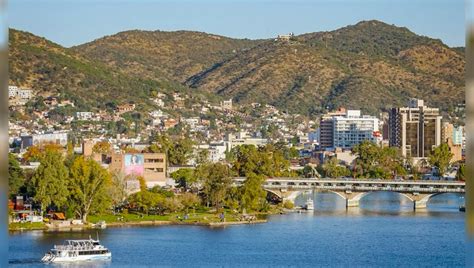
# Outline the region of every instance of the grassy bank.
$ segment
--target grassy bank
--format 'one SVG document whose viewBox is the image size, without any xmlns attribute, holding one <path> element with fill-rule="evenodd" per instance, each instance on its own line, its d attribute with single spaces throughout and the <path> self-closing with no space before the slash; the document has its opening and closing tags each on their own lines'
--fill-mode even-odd
<svg viewBox="0 0 474 268">
<path fill-rule="evenodd" d="M 46 223 L 41 222 L 27 223 L 23 223 L 18 222 L 14 223 L 9 223 L 9 231 L 14 231 L 33 230 L 43 230 L 47 228 L 45 224 Z"/>
<path fill-rule="evenodd" d="M 219 226 L 253 223 L 261 223 L 266 222 L 265 218 L 267 215 L 279 213 L 279 209 L 273 209 L 266 213 L 257 213 L 256 218 L 250 221 L 240 214 L 233 213 L 229 210 L 224 211 L 225 219 L 223 223 L 219 217 L 219 213 L 212 212 L 205 210 L 196 210 L 198 211 L 188 213 L 188 218 L 184 220 L 185 213 L 181 212 L 162 215 L 153 215 L 126 213 L 113 214 L 109 213 L 95 215 L 91 215 L 87 218 L 89 223 L 94 224 L 100 221 L 105 221 L 110 226 L 144 225 L 157 225 L 180 224 L 196 225 Z M 40 230 L 45 230 L 49 228 L 44 223 L 9 223 L 9 231 Z M 64 228 L 80 227 L 80 226 L 68 226 Z M 87 228 L 91 226 L 85 225 L 84 228 Z"/>
<path fill-rule="evenodd" d="M 219 218 L 219 214 L 207 212 L 198 212 L 194 213 L 190 212 L 192 213 L 188 213 L 188 219 L 184 219 L 184 213 L 172 213 L 164 215 L 148 215 L 126 214 L 109 214 L 91 215 L 88 220 L 91 223 L 96 223 L 102 220 L 109 224 L 125 224 L 129 223 L 150 222 L 156 221 L 157 222 L 179 223 L 198 224 L 205 224 L 221 222 L 221 219 Z M 242 221 L 242 216 L 237 214 L 225 213 L 225 222 L 237 222 Z"/>
</svg>

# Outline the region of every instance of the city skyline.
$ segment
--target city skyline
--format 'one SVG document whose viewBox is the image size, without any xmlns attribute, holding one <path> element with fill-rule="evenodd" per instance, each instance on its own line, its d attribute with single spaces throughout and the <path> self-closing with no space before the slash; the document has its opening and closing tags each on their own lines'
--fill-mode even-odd
<svg viewBox="0 0 474 268">
<path fill-rule="evenodd" d="M 104 36 L 131 29 L 174 31 L 181 30 L 200 31 L 235 38 L 261 39 L 270 38 L 283 33 L 293 32 L 298 35 L 303 33 L 333 30 L 365 20 L 375 19 L 398 26 L 405 27 L 418 34 L 440 39 L 451 47 L 464 46 L 465 27 L 464 23 L 465 13 L 465 5 L 463 1 L 449 1 L 441 0 L 433 2 L 424 0 L 391 2 L 387 1 L 299 1 L 295 3 L 287 1 L 277 1 L 269 5 L 268 1 L 224 1 L 224 3 L 213 1 L 203 1 L 198 5 L 192 1 L 180 1 L 176 2 L 140 0 L 141 5 L 127 1 L 114 2 L 113 6 L 109 1 L 83 1 L 79 3 L 68 1 L 60 2 L 52 0 L 38 2 L 26 0 L 9 2 L 7 13 L 9 27 L 31 32 L 44 37 L 67 47 L 82 44 Z"/>
</svg>

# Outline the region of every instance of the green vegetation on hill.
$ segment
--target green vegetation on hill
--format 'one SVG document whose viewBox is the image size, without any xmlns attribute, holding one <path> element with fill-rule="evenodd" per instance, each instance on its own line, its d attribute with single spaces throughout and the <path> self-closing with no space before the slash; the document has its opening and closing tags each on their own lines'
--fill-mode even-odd
<svg viewBox="0 0 474 268">
<path fill-rule="evenodd" d="M 333 31 L 303 34 L 288 41 L 270 39 L 262 40 L 234 39 L 205 33 L 185 31 L 172 32 L 154 31 L 128 31 L 105 37 L 68 49 L 31 34 L 14 30 L 10 30 L 10 84 L 30 87 L 41 92 L 60 92 L 71 98 L 80 106 L 103 107 L 107 101 L 127 102 L 131 101 L 149 104 L 147 99 L 153 90 L 177 91 L 217 98 L 231 98 L 240 103 L 260 102 L 274 105 L 279 109 L 309 115 L 315 115 L 337 107 L 360 108 L 365 112 L 376 114 L 382 109 L 405 104 L 408 99 L 413 97 L 424 98 L 429 106 L 437 106 L 446 111 L 464 100 L 464 69 L 465 61 L 463 48 L 449 48 L 439 40 L 417 35 L 407 29 L 372 20 L 362 22 Z"/>
<path fill-rule="evenodd" d="M 187 82 L 189 86 L 233 98 L 244 103 L 257 101 L 269 103 L 281 108 L 294 112 L 315 114 L 341 106 L 360 109 L 376 115 L 380 110 L 399 105 L 405 105 L 408 99 L 414 97 L 427 99 L 428 105 L 441 107 L 445 111 L 464 100 L 464 69 L 465 59 L 458 49 L 451 49 L 438 40 L 416 35 L 405 28 L 397 27 L 376 21 L 366 21 L 331 32 L 313 33 L 297 36 L 289 42 L 269 40 L 190 78 Z"/>
<path fill-rule="evenodd" d="M 139 76 L 131 76 L 97 61 L 87 59 L 70 49 L 62 47 L 45 39 L 26 32 L 10 29 L 9 38 L 9 69 L 9 84 L 32 88 L 38 94 L 46 96 L 59 94 L 66 99 L 73 100 L 78 109 L 87 110 L 94 108 L 106 109 L 106 103 L 114 100 L 119 103 L 132 102 L 139 103 L 143 106 L 149 105 L 148 99 L 153 91 L 159 90 L 164 91 L 185 91 L 184 87 L 177 82 L 157 79 L 153 80 L 143 78 Z"/>
<path fill-rule="evenodd" d="M 166 79 L 172 81 L 183 82 L 189 77 L 210 67 L 219 62 L 255 45 L 258 41 L 253 41 L 246 39 L 234 39 L 216 35 L 199 32 L 189 31 L 166 32 L 162 31 L 144 31 L 135 30 L 117 33 L 111 36 L 107 36 L 73 48 L 73 50 L 91 59 L 97 59 L 107 64 L 118 68 L 129 74 L 150 79 Z"/>
</svg>

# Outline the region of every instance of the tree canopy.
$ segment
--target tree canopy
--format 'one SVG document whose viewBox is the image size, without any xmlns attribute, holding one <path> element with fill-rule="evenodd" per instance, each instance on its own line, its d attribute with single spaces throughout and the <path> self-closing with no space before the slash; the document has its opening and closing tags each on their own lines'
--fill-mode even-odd
<svg viewBox="0 0 474 268">
<path fill-rule="evenodd" d="M 111 177 L 108 171 L 101 167 L 98 163 L 91 159 L 86 159 L 82 156 L 75 159 L 70 169 L 71 174 L 69 184 L 70 200 L 74 205 L 76 213 L 86 222 L 88 214 L 92 211 L 99 211 L 108 208 L 111 200 L 107 192 L 107 187 L 111 182 Z"/>
<path fill-rule="evenodd" d="M 32 178 L 32 182 L 34 193 L 34 200 L 40 203 L 42 211 L 49 206 L 54 205 L 59 208 L 60 208 L 66 203 L 68 195 L 67 183 L 68 179 L 68 170 L 64 163 L 64 159 L 61 153 L 47 150 L 40 156 L 40 164 Z"/>
<path fill-rule="evenodd" d="M 430 155 L 428 159 L 430 164 L 435 167 L 437 168 L 438 176 L 439 176 L 443 177 L 446 172 L 451 160 L 453 156 L 453 155 L 450 151 L 448 144 L 444 143 L 442 143 L 442 144 L 435 148 L 434 149 Z"/>
</svg>

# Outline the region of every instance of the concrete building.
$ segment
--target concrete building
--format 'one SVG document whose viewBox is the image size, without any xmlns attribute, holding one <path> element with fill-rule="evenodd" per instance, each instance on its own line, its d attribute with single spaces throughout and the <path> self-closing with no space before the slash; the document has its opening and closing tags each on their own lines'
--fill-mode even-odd
<svg viewBox="0 0 474 268">
<path fill-rule="evenodd" d="M 277 36 L 277 39 L 274 40 L 284 41 L 288 41 L 286 42 L 290 41 L 290 39 L 295 35 L 292 33 L 288 33 L 290 34 L 282 34 Z"/>
<path fill-rule="evenodd" d="M 261 138 L 256 138 L 249 136 L 247 132 L 243 131 L 240 132 L 232 133 L 228 133 L 224 142 L 226 145 L 226 151 L 230 151 L 233 147 L 241 145 L 247 145 L 262 146 L 267 144 L 269 140 Z"/>
<path fill-rule="evenodd" d="M 461 126 L 456 126 L 458 127 L 453 126 L 453 124 L 446 122 L 443 123 L 442 132 L 442 142 L 448 144 L 450 151 L 453 155 L 451 162 L 455 162 L 463 160 L 462 159 L 462 155 L 463 133 L 463 127 Z"/>
<path fill-rule="evenodd" d="M 415 99 L 411 99 L 409 103 L 408 107 L 392 108 L 389 114 L 389 145 L 400 148 L 403 156 L 417 158 L 421 158 L 428 157 L 434 147 L 441 145 L 441 121 L 442 117 L 439 113 L 439 109 L 425 106 L 423 100 Z"/>
<path fill-rule="evenodd" d="M 17 96 L 17 93 L 19 89 L 17 86 L 8 86 L 9 96 L 9 98 L 13 98 Z"/>
<path fill-rule="evenodd" d="M 89 121 L 93 119 L 94 113 L 92 112 L 76 112 L 76 116 L 77 120 Z"/>
<path fill-rule="evenodd" d="M 200 150 L 207 150 L 209 153 L 208 160 L 214 163 L 219 162 L 226 159 L 225 158 L 226 149 L 227 149 L 225 142 L 212 142 L 208 144 L 203 144 L 198 146 L 199 151 Z"/>
<path fill-rule="evenodd" d="M 116 113 L 118 114 L 122 114 L 128 112 L 134 111 L 134 110 L 136 106 L 135 104 L 121 104 L 123 105 L 118 105 L 116 109 Z"/>
<path fill-rule="evenodd" d="M 367 140 L 369 141 L 376 142 L 375 135 L 379 130 L 379 121 L 377 117 L 365 115 L 363 117 L 360 110 L 347 110 L 345 116 L 337 116 L 333 117 L 333 144 L 334 148 L 350 149 L 350 148 Z"/>
<path fill-rule="evenodd" d="M 110 171 L 119 171 L 123 173 L 128 176 L 141 176 L 145 179 L 147 186 L 152 187 L 156 185 L 160 185 L 162 186 L 166 185 L 166 158 L 165 154 L 161 153 L 129 153 L 125 154 L 111 154 L 111 162 L 109 166 Z"/>
<path fill-rule="evenodd" d="M 62 146 L 66 146 L 68 141 L 68 133 L 66 132 L 54 132 L 50 133 L 38 134 L 31 135 L 27 135 L 21 136 L 21 149 L 25 149 L 31 146 L 36 145 L 51 143 L 58 144 Z"/>
<path fill-rule="evenodd" d="M 225 100 L 221 102 L 221 108 L 226 109 L 230 109 L 228 110 L 232 109 L 232 99 L 228 99 L 230 100 Z"/>
<path fill-rule="evenodd" d="M 338 116 L 344 116 L 346 112 L 346 108 L 341 108 L 336 111 L 331 112 L 326 114 L 321 117 L 320 124 L 318 131 L 319 141 L 319 146 L 321 150 L 325 150 L 329 148 L 333 148 L 334 146 L 333 141 L 334 139 L 333 134 L 334 130 L 333 121 L 333 117 Z"/>
</svg>

